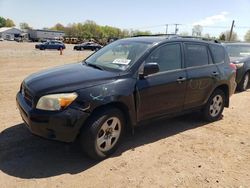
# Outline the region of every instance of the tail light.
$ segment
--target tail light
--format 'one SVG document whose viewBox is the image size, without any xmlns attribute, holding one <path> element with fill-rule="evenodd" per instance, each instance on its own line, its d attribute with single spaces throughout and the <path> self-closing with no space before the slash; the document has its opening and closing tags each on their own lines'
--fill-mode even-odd
<svg viewBox="0 0 250 188">
<path fill-rule="evenodd" d="M 236 65 L 233 63 L 231 63 L 229 64 L 232 69 L 236 71 L 237 69 Z"/>
</svg>

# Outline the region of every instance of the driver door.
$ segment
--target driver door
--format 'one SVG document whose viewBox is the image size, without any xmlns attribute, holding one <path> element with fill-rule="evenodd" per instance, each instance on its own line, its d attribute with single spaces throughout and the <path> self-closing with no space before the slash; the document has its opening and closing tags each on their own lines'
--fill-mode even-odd
<svg viewBox="0 0 250 188">
<path fill-rule="evenodd" d="M 152 52 L 146 60 L 145 63 L 153 62 L 157 62 L 159 66 L 159 72 L 151 75 L 146 76 L 137 80 L 137 92 L 138 90 L 137 98 L 138 104 L 137 113 L 138 121 L 154 118 L 155 117 L 169 114 L 179 112 L 183 109 L 185 99 L 186 89 L 186 72 L 182 69 L 183 65 L 182 51 L 180 43 L 170 43 L 159 47 Z"/>
</svg>

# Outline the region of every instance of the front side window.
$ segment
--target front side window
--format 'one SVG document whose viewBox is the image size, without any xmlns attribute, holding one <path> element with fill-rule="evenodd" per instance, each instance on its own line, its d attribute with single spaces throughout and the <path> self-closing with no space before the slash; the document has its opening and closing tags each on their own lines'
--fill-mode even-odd
<svg viewBox="0 0 250 188">
<path fill-rule="evenodd" d="M 162 46 L 153 51 L 149 56 L 146 61 L 146 63 L 153 62 L 154 62 L 158 63 L 160 71 L 160 72 L 173 70 L 180 69 L 181 69 L 181 49 L 180 44 L 169 44 Z"/>
<path fill-rule="evenodd" d="M 114 69 L 122 71 L 126 70 L 134 64 L 146 51 L 151 45 L 152 47 L 152 43 L 150 43 L 139 41 L 119 40 L 117 41 L 112 43 L 102 48 L 91 56 L 85 60 L 86 63 L 91 65 L 95 65 L 105 69 L 105 68 L 110 69 Z"/>
<path fill-rule="evenodd" d="M 207 65 L 209 64 L 208 51 L 206 46 L 205 45 L 195 44 L 185 44 L 185 57 L 186 67 L 193 67 Z"/>
</svg>

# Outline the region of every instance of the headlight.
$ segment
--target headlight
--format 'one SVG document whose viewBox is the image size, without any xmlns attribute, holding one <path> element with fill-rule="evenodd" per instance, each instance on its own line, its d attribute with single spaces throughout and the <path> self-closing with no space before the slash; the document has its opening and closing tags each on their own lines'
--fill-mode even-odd
<svg viewBox="0 0 250 188">
<path fill-rule="evenodd" d="M 61 94 L 53 94 L 44 96 L 40 98 L 36 106 L 37 109 L 53 111 L 60 110 L 65 108 L 71 104 L 77 97 L 78 96 L 77 93 L 63 93 Z"/>
</svg>

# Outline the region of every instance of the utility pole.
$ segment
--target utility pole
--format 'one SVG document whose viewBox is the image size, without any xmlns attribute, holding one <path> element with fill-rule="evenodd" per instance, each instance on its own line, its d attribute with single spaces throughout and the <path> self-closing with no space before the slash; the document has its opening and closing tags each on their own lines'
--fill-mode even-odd
<svg viewBox="0 0 250 188">
<path fill-rule="evenodd" d="M 230 41 L 231 41 L 233 30 L 235 21 L 233 19 L 230 31 L 229 40 Z"/>
<path fill-rule="evenodd" d="M 178 25 L 182 25 L 180 24 L 172 24 L 175 25 L 175 35 L 176 35 L 179 29 L 178 30 Z"/>
<path fill-rule="evenodd" d="M 166 34 L 168 34 L 168 24 L 166 24 Z"/>
</svg>

